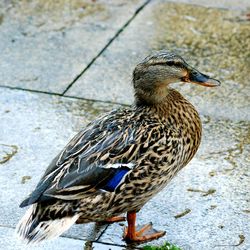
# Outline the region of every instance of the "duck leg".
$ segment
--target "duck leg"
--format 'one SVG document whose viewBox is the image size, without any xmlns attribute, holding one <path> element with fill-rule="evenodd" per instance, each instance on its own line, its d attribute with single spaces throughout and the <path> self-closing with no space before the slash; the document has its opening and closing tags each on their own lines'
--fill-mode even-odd
<svg viewBox="0 0 250 250">
<path fill-rule="evenodd" d="M 115 216 L 110 218 L 109 218 L 104 221 L 104 222 L 109 223 L 119 222 L 126 221 L 126 218 L 122 216 Z"/>
<path fill-rule="evenodd" d="M 140 242 L 153 240 L 165 235 L 166 232 L 164 231 L 156 231 L 156 230 L 152 228 L 152 223 L 147 224 L 143 226 L 140 230 L 136 231 L 136 225 L 135 227 L 136 217 L 136 212 L 128 212 L 127 215 L 128 226 L 124 231 L 124 240 L 128 242 Z"/>
<path fill-rule="evenodd" d="M 121 216 L 113 216 L 115 217 L 108 218 L 103 221 L 97 222 L 98 223 L 112 223 L 126 221 L 126 218 Z M 86 220 L 84 219 L 79 218 L 76 222 L 76 224 L 82 224 L 86 223 Z"/>
</svg>

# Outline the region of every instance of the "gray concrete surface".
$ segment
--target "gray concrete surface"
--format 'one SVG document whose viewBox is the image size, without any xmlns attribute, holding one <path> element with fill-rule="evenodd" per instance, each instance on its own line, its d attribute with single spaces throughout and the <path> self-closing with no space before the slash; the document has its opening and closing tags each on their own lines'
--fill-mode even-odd
<svg viewBox="0 0 250 250">
<path fill-rule="evenodd" d="M 25 249 L 40 250 L 53 250 L 58 249 L 62 250 L 77 249 L 92 250 L 90 249 L 101 250 L 120 250 L 125 248 L 123 248 L 118 246 L 112 245 L 107 244 L 93 243 L 89 241 L 84 241 L 76 239 L 65 237 L 60 237 L 51 241 L 43 242 L 43 243 L 27 247 L 27 246 L 18 240 L 13 237 L 14 233 L 14 229 L 10 228 L 8 228 L 0 227 L 0 233 L 1 249 L 8 250 L 21 250 Z"/>
<path fill-rule="evenodd" d="M 62 0 L 58 1 L 49 0 L 21 1 L 1 1 L 0 6 L 0 31 L 1 35 L 0 44 L 1 58 L 0 65 L 1 69 L 0 73 L 1 85 L 11 86 L 51 92 L 62 93 L 67 87 L 88 65 L 131 17 L 134 13 L 145 1 L 141 0 L 125 1 L 89 1 L 85 0 L 69 1 Z"/>
<path fill-rule="evenodd" d="M 63 250 L 68 250 L 70 245 L 71 249 L 82 249 L 84 242 L 80 240 L 67 238 L 63 238 L 61 237 L 52 241 L 48 241 L 43 243 L 39 245 L 31 246 L 28 247 L 24 244 L 18 240 L 13 237 L 14 233 L 14 229 L 7 227 L 6 228 L 1 226 L 0 229 L 0 235 L 1 249 L 6 250 L 21 250 L 25 249 L 40 250 L 45 250 L 43 249 L 50 250 L 58 249 Z"/>
<path fill-rule="evenodd" d="M 186 3 L 195 5 L 199 5 L 207 7 L 213 7 L 225 9 L 238 10 L 246 11 L 246 9 L 250 8 L 250 2 L 247 0 L 219 0 L 221 1 L 215 0 L 175 0 L 168 0 L 169 2 L 182 3 Z"/>
<path fill-rule="evenodd" d="M 1 52 L 0 69 L 0 161 L 0 249 L 16 250 L 51 249 L 112 249 L 140 249 L 143 245 L 126 245 L 121 236 L 125 223 L 100 226 L 94 224 L 76 225 L 56 240 L 35 246 L 26 246 L 16 240 L 13 234 L 15 225 L 26 210 L 18 207 L 23 198 L 34 188 L 43 172 L 51 160 L 73 135 L 99 114 L 120 106 L 118 103 L 128 104 L 132 102 L 131 73 L 135 64 L 153 50 L 166 49 L 176 51 L 199 69 L 216 77 L 222 81 L 222 86 L 213 90 L 186 84 L 175 84 L 174 87 L 180 90 L 197 108 L 202 116 L 203 126 L 203 140 L 198 153 L 188 166 L 171 183 L 168 187 L 149 202 L 138 215 L 138 224 L 144 224 L 152 220 L 156 229 L 166 230 L 167 234 L 163 238 L 146 244 L 161 245 L 165 240 L 178 245 L 184 250 L 233 250 L 250 250 L 249 196 L 250 134 L 250 87 L 249 83 L 250 53 L 250 22 L 246 20 L 245 15 L 250 9 L 250 1 L 212 1 L 180 0 L 173 3 L 169 1 L 152 1 L 144 6 L 145 1 L 75 1 L 70 4 L 65 0 L 55 1 L 14 1 L 3 0 L 0 4 L 0 48 Z M 177 219 L 174 217 L 188 209 L 189 213 Z M 72 84 L 74 80 L 82 71 L 83 75 Z M 44 90 L 47 94 L 35 92 Z M 109 44 L 110 38 L 115 40 Z"/>
</svg>

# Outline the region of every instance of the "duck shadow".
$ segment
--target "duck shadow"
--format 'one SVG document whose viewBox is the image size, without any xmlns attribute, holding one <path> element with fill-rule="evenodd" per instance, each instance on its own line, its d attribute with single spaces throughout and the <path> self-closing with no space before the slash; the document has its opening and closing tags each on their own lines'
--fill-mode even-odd
<svg viewBox="0 0 250 250">
<path fill-rule="evenodd" d="M 108 244 L 109 243 L 99 242 L 98 240 L 106 230 L 110 224 L 106 223 L 94 223 L 89 231 L 87 238 L 83 247 L 83 250 L 92 250 L 96 248 L 95 245 L 96 244 L 101 244 L 106 246 L 105 250 L 107 249 L 114 250 L 122 249 L 125 250 L 132 250 L 141 249 L 143 248 L 139 247 L 140 243 L 126 243 L 124 240 L 124 245 Z"/>
</svg>

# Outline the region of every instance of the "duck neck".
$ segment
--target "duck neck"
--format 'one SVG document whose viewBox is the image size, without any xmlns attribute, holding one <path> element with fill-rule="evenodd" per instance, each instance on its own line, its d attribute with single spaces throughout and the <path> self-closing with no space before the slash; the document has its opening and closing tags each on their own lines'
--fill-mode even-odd
<svg viewBox="0 0 250 250">
<path fill-rule="evenodd" d="M 169 93 L 169 88 L 164 84 L 157 84 L 157 88 L 151 88 L 145 89 L 145 87 L 143 88 L 137 88 L 136 87 L 134 97 L 135 95 L 135 104 L 138 106 L 151 106 L 160 105 L 165 102 L 165 100 Z"/>
<path fill-rule="evenodd" d="M 142 93 L 135 92 L 135 104 L 137 107 L 141 107 L 150 108 L 148 109 L 159 116 L 159 117 L 166 118 L 170 115 L 174 114 L 177 115 L 177 113 L 182 111 L 183 109 L 187 110 L 185 112 L 197 113 L 191 103 L 188 102 L 177 90 L 170 88 L 165 87 L 164 92 L 163 91 L 159 93 L 157 94 L 159 95 L 150 95 L 146 93 L 146 95 L 143 91 Z"/>
</svg>

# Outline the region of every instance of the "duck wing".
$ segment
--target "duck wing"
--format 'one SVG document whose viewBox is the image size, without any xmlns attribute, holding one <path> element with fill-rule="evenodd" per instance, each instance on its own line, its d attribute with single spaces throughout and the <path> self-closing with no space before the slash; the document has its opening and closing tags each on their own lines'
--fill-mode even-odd
<svg viewBox="0 0 250 250">
<path fill-rule="evenodd" d="M 127 174 L 135 168 L 135 162 L 141 153 L 145 152 L 150 145 L 156 141 L 158 136 L 150 137 L 155 131 L 159 132 L 159 128 L 160 124 L 149 124 L 137 119 L 133 119 L 127 110 L 123 112 L 114 112 L 96 120 L 87 126 L 87 128 L 77 134 L 68 144 L 64 149 L 52 162 L 41 179 L 36 188 L 27 199 L 22 202 L 20 206 L 23 207 L 41 201 L 47 201 L 55 199 L 72 200 L 81 198 L 88 193 L 100 191 L 113 192 L 120 185 Z"/>
</svg>

